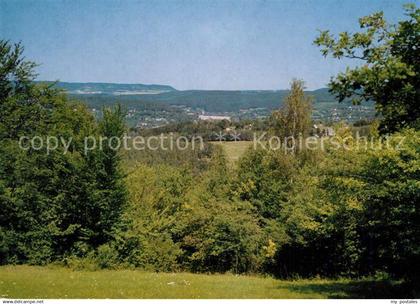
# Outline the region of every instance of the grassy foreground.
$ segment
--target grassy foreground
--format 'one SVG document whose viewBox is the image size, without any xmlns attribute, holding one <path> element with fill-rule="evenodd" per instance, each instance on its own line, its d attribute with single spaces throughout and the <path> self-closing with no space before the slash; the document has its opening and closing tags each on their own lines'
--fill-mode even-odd
<svg viewBox="0 0 420 304">
<path fill-rule="evenodd" d="M 251 276 L 219 275 L 212 275 L 181 273 L 156 273 L 131 270 L 73 271 L 68 268 L 24 266 L 5 266 L 0 268 L 0 298 L 159 298 L 335 298 L 396 297 L 395 285 L 385 282 L 356 281 L 344 280 L 305 280 L 287 281 Z"/>
</svg>

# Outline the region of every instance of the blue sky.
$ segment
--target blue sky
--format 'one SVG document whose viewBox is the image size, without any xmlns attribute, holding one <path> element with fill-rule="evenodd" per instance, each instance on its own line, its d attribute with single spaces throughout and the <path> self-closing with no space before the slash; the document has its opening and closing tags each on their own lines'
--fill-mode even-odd
<svg viewBox="0 0 420 304">
<path fill-rule="evenodd" d="M 114 1 L 96 0 L 48 1 L 0 0 L 0 38 L 24 43 L 26 57 L 42 64 L 38 69 L 39 79 L 86 82 L 154 83 L 171 85 L 178 89 L 287 89 L 292 78 L 304 79 L 309 89 L 324 87 L 332 75 L 345 68 L 350 62 L 338 62 L 332 59 L 323 59 L 318 48 L 311 43 L 317 35 L 317 29 L 331 29 L 335 32 L 347 30 L 357 30 L 357 18 L 382 9 L 389 20 L 394 22 L 403 17 L 402 4 L 410 1 L 384 0 L 323 0 L 313 1 L 293 0 L 261 1 L 241 0 L 183 1 L 179 0 L 153 1 Z"/>
</svg>

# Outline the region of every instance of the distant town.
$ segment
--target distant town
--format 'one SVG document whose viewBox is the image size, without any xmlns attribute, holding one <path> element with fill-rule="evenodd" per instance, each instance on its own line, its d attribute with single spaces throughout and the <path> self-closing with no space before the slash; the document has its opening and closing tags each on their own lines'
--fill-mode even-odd
<svg viewBox="0 0 420 304">
<path fill-rule="evenodd" d="M 131 127 L 140 128 L 157 128 L 182 121 L 235 121 L 246 120 L 265 119 L 270 115 L 271 110 L 267 108 L 255 108 L 241 109 L 236 112 L 207 112 L 199 108 L 193 108 L 182 105 L 171 105 L 168 109 L 162 110 L 139 110 L 135 108 L 131 108 L 127 109 L 126 117 L 127 121 Z M 337 107 L 320 110 L 314 109 L 313 114 L 313 120 L 317 122 L 333 123 L 334 122 L 345 121 L 351 123 L 363 120 L 369 120 L 375 118 L 375 111 L 373 107 L 358 105 L 339 106 L 337 102 Z M 91 108 L 96 115 L 100 115 L 101 108 Z"/>
</svg>

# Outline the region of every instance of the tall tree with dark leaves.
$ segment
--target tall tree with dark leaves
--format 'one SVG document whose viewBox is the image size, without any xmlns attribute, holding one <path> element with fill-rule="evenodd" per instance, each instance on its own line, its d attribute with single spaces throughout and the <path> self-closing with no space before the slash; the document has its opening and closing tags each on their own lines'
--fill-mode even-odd
<svg viewBox="0 0 420 304">
<path fill-rule="evenodd" d="M 103 108 L 103 117 L 99 124 L 99 141 L 102 137 L 102 145 L 98 147 L 95 160 L 97 189 L 95 194 L 97 202 L 101 202 L 101 206 L 99 206 L 100 212 L 97 224 L 97 233 L 94 239 L 94 244 L 99 245 L 104 243 L 112 238 L 112 231 L 118 221 L 123 209 L 127 194 L 123 178 L 124 176 L 120 167 L 121 158 L 120 149 L 123 144 L 122 138 L 126 130 L 124 121 L 125 115 L 120 104 L 112 108 Z"/>
<path fill-rule="evenodd" d="M 123 189 L 119 168 L 114 165 L 118 160 L 116 152 L 104 150 L 92 153 L 92 160 L 84 155 L 84 138 L 88 136 L 98 137 L 100 132 L 107 133 L 115 131 L 112 119 L 106 114 L 103 122 L 99 125 L 86 107 L 80 104 L 69 102 L 63 93 L 48 86 L 37 85 L 33 82 L 35 75 L 34 70 L 35 64 L 23 58 L 23 47 L 19 44 L 13 45 L 6 41 L 0 41 L 0 211 L 0 264 L 27 262 L 37 264 L 43 264 L 62 257 L 73 252 L 80 253 L 80 248 L 94 249 L 99 239 L 103 241 L 109 239 L 109 232 L 123 203 L 124 195 L 117 195 L 115 189 Z M 61 144 L 55 149 L 48 151 L 45 144 L 48 137 L 66 141 L 69 145 L 66 151 Z M 36 147 L 31 147 L 29 139 L 37 137 Z M 92 163 L 100 164 L 92 167 Z M 122 133 L 116 130 L 117 135 Z"/>
</svg>

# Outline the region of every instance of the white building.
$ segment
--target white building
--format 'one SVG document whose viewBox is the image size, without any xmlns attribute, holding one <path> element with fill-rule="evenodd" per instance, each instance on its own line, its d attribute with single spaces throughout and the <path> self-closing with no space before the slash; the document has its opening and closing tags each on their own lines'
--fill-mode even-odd
<svg viewBox="0 0 420 304">
<path fill-rule="evenodd" d="M 211 115 L 199 115 L 199 120 L 210 121 L 219 121 L 226 120 L 231 121 L 231 117 L 227 116 Z"/>
</svg>

